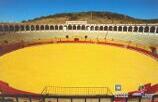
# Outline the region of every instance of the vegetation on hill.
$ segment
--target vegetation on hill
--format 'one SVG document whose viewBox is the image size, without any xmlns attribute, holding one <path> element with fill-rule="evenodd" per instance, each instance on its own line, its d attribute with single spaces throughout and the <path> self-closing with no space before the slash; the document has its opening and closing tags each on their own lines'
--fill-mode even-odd
<svg viewBox="0 0 158 102">
<path fill-rule="evenodd" d="M 87 21 L 88 23 L 105 24 L 110 24 L 115 23 L 126 24 L 131 23 L 129 24 L 137 23 L 135 24 L 140 23 L 158 23 L 158 19 L 151 19 L 147 20 L 134 18 L 126 15 L 116 13 L 108 12 L 104 12 L 88 11 L 90 12 L 85 12 L 69 13 L 64 13 L 51 15 L 47 16 L 43 16 L 38 18 L 35 18 L 31 20 L 25 21 L 21 21 L 24 23 L 47 23 L 58 24 L 62 24 L 66 22 L 67 21 Z"/>
</svg>

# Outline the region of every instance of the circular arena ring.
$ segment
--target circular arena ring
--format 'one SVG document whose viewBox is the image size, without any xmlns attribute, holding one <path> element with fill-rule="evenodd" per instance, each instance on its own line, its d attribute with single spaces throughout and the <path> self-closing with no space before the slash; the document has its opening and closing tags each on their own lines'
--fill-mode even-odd
<svg viewBox="0 0 158 102">
<path fill-rule="evenodd" d="M 78 78 L 73 80 L 75 82 L 80 81 L 83 83 L 80 79 L 86 77 L 88 78 L 84 81 L 88 80 L 89 76 L 93 77 L 92 80 L 96 77 L 96 81 L 101 79 L 102 83 L 105 79 L 105 82 L 101 84 L 103 86 L 111 82 L 107 82 L 107 79 L 113 76 L 116 78 L 108 80 L 110 81 L 116 79 L 121 75 L 120 79 L 123 80 L 134 77 L 134 79 L 130 79 L 139 81 L 136 83 L 138 86 L 132 87 L 128 85 L 123 91 L 124 92 L 128 92 L 137 88 L 140 85 L 148 83 L 146 80 L 154 79 L 150 82 L 156 83 L 157 81 L 153 76 L 157 68 L 156 66 L 158 65 L 157 60 L 158 56 L 154 54 L 149 50 L 146 49 L 141 46 L 136 46 L 132 44 L 128 44 L 121 42 L 106 40 L 95 41 L 91 40 L 80 40 L 76 38 L 72 39 L 60 39 L 40 40 L 29 42 L 22 42 L 11 45 L 6 45 L 8 46 L 1 47 L 1 59 L 0 57 L 2 67 L 5 67 L 1 70 L 2 72 L 1 77 L 3 81 L 8 80 L 12 81 L 12 82 L 20 84 L 15 80 L 20 82 L 27 78 L 22 77 L 27 76 L 28 78 L 27 82 L 32 80 L 33 82 L 37 80 L 35 75 L 33 78 L 29 73 L 39 74 L 37 78 L 40 77 L 45 76 L 45 79 L 41 79 L 44 80 L 49 79 L 56 80 L 51 77 L 57 78 L 55 77 L 62 77 L 66 77 L 61 74 L 65 75 L 69 74 L 67 80 L 74 75 L 79 76 L 83 74 L 84 76 Z M 110 73 L 105 72 L 101 77 L 99 73 L 95 74 L 98 68 L 101 72 L 110 71 Z M 59 82 L 55 85 L 56 81 L 53 85 L 58 86 L 63 84 Z M 110 86 L 114 93 L 114 85 L 112 85 L 113 81 Z M 51 76 L 55 70 L 57 72 L 55 76 Z M 47 73 L 49 69 L 52 69 L 50 75 Z M 36 85 L 30 90 L 28 89 L 28 91 L 35 89 Z M 25 89 L 30 88 L 25 84 Z M 121 84 L 117 80 L 115 83 Z M 41 90 L 38 91 L 37 90 L 33 92 L 41 92 Z M 142 84 L 140 79 L 144 80 Z M 17 80 L 16 77 L 22 78 Z M 42 74 L 43 71 L 47 71 L 46 72 Z M 82 71 L 78 73 L 75 71 Z M 126 75 L 122 73 L 129 73 Z M 48 45 L 40 45 L 42 44 L 46 44 Z M 12 53 L 4 54 L 8 52 Z M 67 73 L 61 70 L 67 71 Z M 129 77 L 128 74 L 132 74 Z M 40 89 L 44 88 L 44 86 L 40 88 Z M 13 69 L 8 69 L 8 67 L 11 68 Z M 48 43 L 53 43 L 49 45 Z M 68 74 L 70 73 L 72 69 L 72 73 Z M 5 80 L 5 75 L 7 76 Z M 95 76 L 100 76 L 98 78 Z M 26 69 L 28 70 L 23 70 Z M 65 79 L 60 79 L 63 80 Z"/>
<path fill-rule="evenodd" d="M 158 88 L 157 71 L 158 61 L 157 63 L 158 55 L 152 53 L 151 48 L 146 48 L 142 46 L 136 45 L 131 43 L 127 43 L 119 41 L 109 40 L 82 40 L 78 38 L 68 39 L 55 39 L 35 40 L 30 42 L 26 42 L 22 41 L 18 43 L 8 44 L 0 46 L 1 51 L 0 52 L 1 55 L 0 60 L 1 64 L 0 85 L 0 90 L 2 94 L 7 94 L 12 95 L 10 97 L 16 97 L 13 95 L 26 95 L 28 96 L 22 98 L 22 100 L 30 100 L 30 97 L 37 97 L 41 100 L 44 98 L 48 102 L 54 97 L 55 99 L 60 96 L 67 99 L 72 102 L 75 96 L 80 97 L 80 99 L 76 100 L 74 99 L 76 102 L 81 101 L 85 101 L 85 97 L 96 98 L 95 100 L 96 102 L 100 101 L 107 102 L 114 100 L 113 94 L 117 94 L 116 85 L 121 86 L 121 93 L 129 93 L 127 94 L 139 93 L 139 91 L 132 91 L 137 90 L 138 86 L 147 84 L 145 85 L 149 87 L 148 93 L 152 93 L 154 88 L 155 92 L 156 92 Z M 54 95 L 50 97 L 40 96 L 42 95 Z M 137 100 L 140 100 L 141 97 L 132 97 Z M 148 82 L 156 85 L 152 87 Z M 8 83 L 12 86 L 8 86 L 7 82 Z M 53 87 L 55 86 L 62 86 L 60 87 Z M 38 100 L 37 98 L 32 100 Z M 33 95 L 29 97 L 29 95 Z M 117 98 L 114 99 L 117 100 Z"/>
</svg>

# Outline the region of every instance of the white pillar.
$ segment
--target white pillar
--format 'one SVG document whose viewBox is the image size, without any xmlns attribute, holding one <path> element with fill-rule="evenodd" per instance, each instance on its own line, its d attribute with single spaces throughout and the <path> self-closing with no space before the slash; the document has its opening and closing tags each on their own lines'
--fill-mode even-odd
<svg viewBox="0 0 158 102">
<path fill-rule="evenodd" d="M 30 24 L 29 27 L 30 29 L 29 29 L 31 33 L 31 26 Z"/>
<path fill-rule="evenodd" d="M 137 32 L 139 32 L 139 30 L 140 26 L 137 27 Z"/>
<path fill-rule="evenodd" d="M 143 34 L 144 32 L 145 27 L 143 26 L 142 25 L 143 29 Z"/>
<path fill-rule="evenodd" d="M 90 31 L 91 30 L 89 26 L 88 27 L 88 31 Z"/>
<path fill-rule="evenodd" d="M 123 33 L 124 26 L 122 26 L 122 31 Z"/>
<path fill-rule="evenodd" d="M 116 26 L 116 32 L 118 32 L 118 26 Z"/>
<path fill-rule="evenodd" d="M 95 24 L 94 26 L 94 32 L 95 30 Z"/>
<path fill-rule="evenodd" d="M 23 32 L 24 30 L 25 32 L 25 26 L 26 25 L 22 25 L 24 28 Z"/>
<path fill-rule="evenodd" d="M 114 26 L 110 26 L 112 27 L 112 31 L 114 31 Z"/>
<path fill-rule="evenodd" d="M 44 25 L 44 32 L 46 30 L 45 27 L 47 25 Z"/>
<path fill-rule="evenodd" d="M 148 32 L 150 33 L 151 26 L 149 26 L 149 31 Z"/>
<path fill-rule="evenodd" d="M 98 31 L 100 31 L 100 26 L 98 24 Z"/>
<path fill-rule="evenodd" d="M 134 32 L 134 26 L 132 26 L 132 32 Z"/>
<path fill-rule="evenodd" d="M 67 29 L 67 27 L 65 26 L 63 26 L 63 30 L 66 31 Z"/>
<path fill-rule="evenodd" d="M 121 26 L 118 26 L 118 32 L 120 32 L 119 29 Z"/>
<path fill-rule="evenodd" d="M 49 31 L 50 29 L 50 25 L 48 25 L 49 30 L 48 28 Z M 61 24 L 61 26 L 62 26 L 62 25 Z"/>
<path fill-rule="evenodd" d="M 35 32 L 36 30 L 36 25 L 33 25 L 34 29 Z"/>
<path fill-rule="evenodd" d="M 26 25 L 24 25 L 24 30 L 26 33 Z"/>
<path fill-rule="evenodd" d="M 155 30 L 155 34 L 156 32 L 158 27 L 156 25 Z"/>
<path fill-rule="evenodd" d="M 74 30 L 77 30 L 77 25 L 75 25 L 76 29 Z"/>
<path fill-rule="evenodd" d="M 24 32 L 25 30 L 25 25 L 21 25 L 24 27 L 23 30 Z"/>
<path fill-rule="evenodd" d="M 60 25 L 58 25 L 58 30 L 61 30 L 59 29 Z"/>
<path fill-rule="evenodd" d="M 127 26 L 127 33 L 129 29 L 129 26 Z"/>
<path fill-rule="evenodd" d="M 107 31 L 109 31 L 109 26 L 107 26 Z"/>
</svg>

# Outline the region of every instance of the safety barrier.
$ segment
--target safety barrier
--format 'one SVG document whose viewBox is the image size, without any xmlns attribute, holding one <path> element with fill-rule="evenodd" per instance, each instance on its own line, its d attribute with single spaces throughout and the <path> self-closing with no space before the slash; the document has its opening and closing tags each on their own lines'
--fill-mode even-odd
<svg viewBox="0 0 158 102">
<path fill-rule="evenodd" d="M 22 48 L 32 46 L 44 44 L 53 43 L 83 43 L 98 44 L 107 45 L 120 47 L 125 48 L 132 50 L 134 50 L 151 57 L 157 60 L 158 58 L 158 54 L 153 53 L 150 48 L 150 47 L 145 46 L 132 43 L 133 42 L 128 42 L 120 41 L 112 39 L 107 39 L 103 40 L 97 39 L 87 39 L 71 38 L 54 38 L 52 39 L 40 39 L 34 40 L 27 42 L 22 41 L 14 43 L 8 44 L 1 44 L 0 47 L 0 55 L 2 55 L 9 52 Z"/>
<path fill-rule="evenodd" d="M 57 95 L 59 96 L 51 95 L 1 95 L 0 93 L 0 102 L 158 102 L 158 95 L 154 95 L 151 97 L 135 96 L 123 98 L 116 98 L 116 97 L 112 95 L 108 96 L 107 95 L 101 96 L 65 96 Z"/>
</svg>

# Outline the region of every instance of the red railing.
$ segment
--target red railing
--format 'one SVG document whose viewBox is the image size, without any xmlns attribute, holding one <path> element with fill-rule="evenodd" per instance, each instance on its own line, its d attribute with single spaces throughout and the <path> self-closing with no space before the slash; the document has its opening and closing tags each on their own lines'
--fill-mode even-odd
<svg viewBox="0 0 158 102">
<path fill-rule="evenodd" d="M 124 42 L 111 40 L 106 40 L 102 41 L 98 40 L 77 40 L 77 41 L 73 39 L 48 39 L 44 40 L 36 40 L 29 42 L 20 42 L 9 44 L 4 44 L 0 45 L 0 56 L 6 53 L 8 53 L 15 50 L 26 47 L 38 45 L 52 43 L 89 43 L 93 44 L 94 43 L 96 44 L 107 45 L 119 47 L 126 48 L 132 50 L 134 50 L 138 52 L 142 53 L 151 57 L 157 60 L 158 60 L 158 54 L 153 53 L 152 50 L 146 49 L 145 50 L 143 46 L 141 46 L 139 47 L 138 45 L 130 44 Z"/>
</svg>

